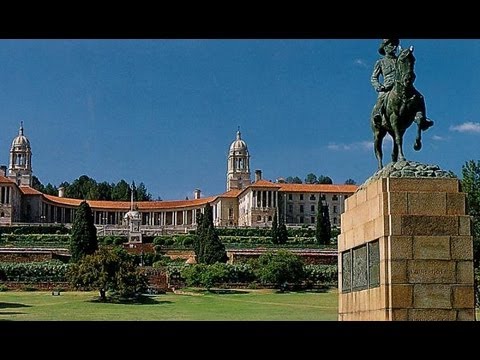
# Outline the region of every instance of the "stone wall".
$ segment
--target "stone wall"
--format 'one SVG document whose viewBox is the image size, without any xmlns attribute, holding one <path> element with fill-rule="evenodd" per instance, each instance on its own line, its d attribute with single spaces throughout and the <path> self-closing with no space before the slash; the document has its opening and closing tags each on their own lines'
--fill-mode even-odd
<svg viewBox="0 0 480 360">
<path fill-rule="evenodd" d="M 370 182 L 346 200 L 346 211 L 342 216 L 342 233 L 339 237 L 339 320 L 474 320 L 473 255 L 473 241 L 470 235 L 470 219 L 465 210 L 466 194 L 459 192 L 459 181 L 455 179 L 439 178 L 381 178 Z M 359 291 L 344 290 L 343 273 L 350 268 L 344 266 L 342 259 L 349 262 L 348 251 L 354 252 L 367 244 L 367 249 L 378 240 L 378 260 L 379 286 L 369 286 Z M 352 271 L 345 275 L 358 282 Z M 367 263 L 366 268 L 374 265 Z"/>
</svg>

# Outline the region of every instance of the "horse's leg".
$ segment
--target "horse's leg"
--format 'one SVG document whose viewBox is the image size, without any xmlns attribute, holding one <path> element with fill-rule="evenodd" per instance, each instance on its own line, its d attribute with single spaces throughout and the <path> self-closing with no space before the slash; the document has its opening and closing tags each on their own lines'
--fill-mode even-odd
<svg viewBox="0 0 480 360">
<path fill-rule="evenodd" d="M 377 159 L 378 163 L 378 168 L 379 170 L 383 168 L 382 158 L 383 156 L 382 146 L 383 138 L 384 138 L 386 134 L 386 130 L 383 128 L 375 127 L 373 133 L 374 131 L 374 147 L 375 155 Z"/>
<path fill-rule="evenodd" d="M 395 156 L 396 160 L 393 161 L 404 161 L 405 157 L 403 153 L 403 135 L 404 131 L 401 130 L 398 123 L 398 115 L 394 114 L 392 114 L 390 118 L 390 122 L 393 130 L 394 154 L 392 154 L 392 159 L 396 153 L 399 153 Z"/>
<path fill-rule="evenodd" d="M 421 111 L 417 112 L 415 118 L 415 122 L 417 125 L 417 132 L 416 139 L 414 145 L 414 149 L 415 151 L 419 151 L 422 147 L 421 138 L 421 130 L 422 132 L 421 125 L 421 121 L 423 117 L 424 119 L 424 115 Z"/>
<path fill-rule="evenodd" d="M 398 146 L 395 140 L 395 136 L 394 133 L 389 134 L 392 136 L 393 142 L 392 158 L 392 162 L 397 162 L 398 160 Z"/>
</svg>

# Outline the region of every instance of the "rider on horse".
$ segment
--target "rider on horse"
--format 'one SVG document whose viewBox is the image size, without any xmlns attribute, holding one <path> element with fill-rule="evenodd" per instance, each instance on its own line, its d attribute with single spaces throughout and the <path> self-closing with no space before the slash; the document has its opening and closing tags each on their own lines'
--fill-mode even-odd
<svg viewBox="0 0 480 360">
<path fill-rule="evenodd" d="M 396 65 L 397 57 L 396 52 L 399 45 L 399 39 L 383 39 L 378 51 L 383 57 L 376 62 L 374 68 L 371 78 L 371 82 L 374 88 L 378 93 L 378 98 L 373 110 L 373 118 L 375 123 L 379 126 L 384 126 L 388 123 L 383 115 L 385 112 L 385 100 L 388 94 L 393 87 L 396 73 Z M 421 130 L 426 130 L 433 125 L 433 122 L 423 117 L 418 119 L 416 117 L 415 121 L 419 123 Z M 380 74 L 383 78 L 383 84 L 379 82 Z"/>
</svg>

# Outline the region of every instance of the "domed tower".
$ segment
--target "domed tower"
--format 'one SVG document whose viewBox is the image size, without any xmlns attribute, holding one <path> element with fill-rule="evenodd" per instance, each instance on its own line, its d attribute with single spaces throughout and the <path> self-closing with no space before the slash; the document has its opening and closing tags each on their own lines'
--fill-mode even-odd
<svg viewBox="0 0 480 360">
<path fill-rule="evenodd" d="M 228 157 L 227 168 L 227 191 L 234 189 L 242 189 L 251 184 L 249 159 L 250 157 L 247 146 L 244 140 L 242 140 L 239 128 L 236 135 L 236 140 L 231 144 Z"/>
<path fill-rule="evenodd" d="M 13 139 L 10 151 L 10 158 L 9 171 L 8 176 L 14 179 L 18 185 L 25 185 L 32 186 L 32 173 L 31 160 L 32 154 L 29 140 L 24 135 L 23 122 L 22 120 L 20 127 L 18 136 Z"/>
</svg>

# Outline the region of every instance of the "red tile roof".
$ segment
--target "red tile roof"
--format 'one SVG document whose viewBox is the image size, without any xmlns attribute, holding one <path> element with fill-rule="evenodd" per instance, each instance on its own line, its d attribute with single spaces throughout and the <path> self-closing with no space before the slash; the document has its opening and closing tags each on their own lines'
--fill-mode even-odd
<svg viewBox="0 0 480 360">
<path fill-rule="evenodd" d="M 218 196 L 218 197 L 227 198 L 236 198 L 240 194 L 241 190 L 237 189 L 232 189 L 228 191 Z"/>
<path fill-rule="evenodd" d="M 214 197 L 209 197 L 190 200 L 166 201 L 145 201 L 135 202 L 135 205 L 138 206 L 138 210 L 159 210 L 172 209 L 189 208 L 201 206 L 216 199 L 215 195 Z M 86 200 L 92 209 L 101 209 L 124 210 L 126 211 L 130 209 L 130 202 L 124 201 L 110 201 Z M 63 205 L 77 206 L 84 200 L 47 195 L 43 196 L 48 200 L 56 204 Z"/>
<path fill-rule="evenodd" d="M 324 184 L 282 184 L 279 190 L 283 192 L 291 192 L 314 193 L 353 193 L 357 190 L 358 186 L 356 185 L 346 185 Z"/>
<path fill-rule="evenodd" d="M 0 183 L 14 183 L 16 182 L 11 179 L 4 176 L 0 176 Z"/>
<path fill-rule="evenodd" d="M 20 189 L 24 195 L 41 195 L 43 194 L 39 191 L 29 186 L 20 186 Z"/>
<path fill-rule="evenodd" d="M 257 188 L 278 188 L 282 187 L 278 184 L 275 184 L 269 181 L 262 179 L 260 179 L 252 184 L 250 187 Z"/>
</svg>

